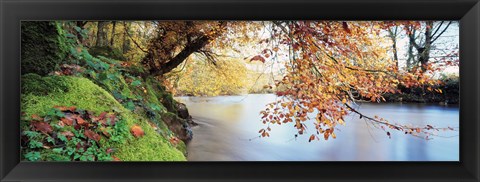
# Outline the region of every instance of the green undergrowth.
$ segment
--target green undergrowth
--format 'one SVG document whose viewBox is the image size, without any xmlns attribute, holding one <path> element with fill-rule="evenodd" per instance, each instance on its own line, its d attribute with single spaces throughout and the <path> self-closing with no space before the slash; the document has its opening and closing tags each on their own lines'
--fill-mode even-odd
<svg viewBox="0 0 480 182">
<path fill-rule="evenodd" d="M 42 117 L 48 115 L 50 110 L 55 106 L 74 106 L 79 109 L 91 111 L 97 114 L 104 112 L 113 112 L 118 113 L 122 120 L 119 124 L 115 125 L 114 131 L 109 140 L 103 139 L 99 142 L 99 146 L 103 150 L 110 148 L 116 149 L 114 155 L 123 161 L 185 161 L 184 151 L 177 150 L 178 147 L 173 146 L 164 135 L 159 134 L 149 123 L 150 119 L 144 114 L 137 114 L 135 109 L 131 110 L 120 103 L 110 92 L 96 84 L 89 79 L 81 77 L 69 76 L 53 76 L 43 77 L 33 74 L 27 74 L 22 77 L 22 112 L 25 116 L 38 115 Z M 57 155 L 56 160 L 67 160 L 56 153 L 49 149 L 34 149 L 35 152 L 31 152 L 22 157 L 31 160 L 53 160 L 47 156 Z M 133 125 L 137 125 L 141 127 L 146 135 L 136 138 L 130 134 L 130 129 Z M 123 82 L 119 82 L 125 86 L 121 94 L 127 95 L 133 94 L 128 85 Z M 110 85 L 114 91 L 118 85 L 108 83 L 103 86 L 107 89 Z M 157 130 L 169 131 L 164 126 Z"/>
</svg>

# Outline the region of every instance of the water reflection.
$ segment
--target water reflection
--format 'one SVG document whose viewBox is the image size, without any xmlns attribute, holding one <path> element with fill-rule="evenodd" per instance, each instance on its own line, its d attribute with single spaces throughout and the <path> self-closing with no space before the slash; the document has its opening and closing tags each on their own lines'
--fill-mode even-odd
<svg viewBox="0 0 480 182">
<path fill-rule="evenodd" d="M 440 135 L 454 137 L 436 137 L 431 140 L 424 140 L 398 132 L 391 132 L 391 139 L 381 130 L 354 115 L 345 118 L 347 126 L 338 126 L 337 139 L 322 140 L 308 143 L 309 134 L 303 135 L 295 139 L 294 135 L 296 130 L 292 125 L 272 125 L 271 138 L 255 138 L 258 134 L 258 130 L 263 127 L 259 113 L 266 104 L 275 100 L 275 96 L 270 94 L 256 94 L 245 96 L 193 97 L 180 97 L 176 99 L 185 103 L 194 119 L 200 125 L 193 128 L 194 138 L 188 145 L 188 160 L 195 161 L 459 161 L 459 141 L 458 132 L 439 132 Z M 458 106 L 444 106 L 421 104 L 401 104 L 397 103 L 381 104 L 371 104 L 365 103 L 358 106 L 361 112 L 368 115 L 378 115 L 388 120 L 400 123 L 411 123 L 415 125 L 424 125 L 429 124 L 441 127 L 449 126 L 454 127 L 459 127 L 459 111 Z"/>
</svg>

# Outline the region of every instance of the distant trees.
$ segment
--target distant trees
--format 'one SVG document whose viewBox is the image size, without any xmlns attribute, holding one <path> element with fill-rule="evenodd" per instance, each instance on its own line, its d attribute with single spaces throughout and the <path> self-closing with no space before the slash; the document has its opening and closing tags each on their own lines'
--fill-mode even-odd
<svg viewBox="0 0 480 182">
<path fill-rule="evenodd" d="M 426 70 L 431 60 L 431 56 L 433 51 L 437 49 L 435 45 L 440 37 L 445 33 L 448 28 L 456 23 L 452 21 L 415 21 L 401 24 L 397 24 L 393 27 L 388 30 L 389 34 L 395 48 L 397 42 L 402 34 L 408 39 L 408 45 L 406 59 L 406 69 L 411 70 L 417 67 L 424 71 Z M 396 49 L 394 49 L 394 57 L 399 58 L 396 54 Z"/>
<path fill-rule="evenodd" d="M 96 41 L 95 45 L 100 47 L 101 46 L 108 46 L 108 34 L 106 28 L 108 22 L 104 21 L 98 21 L 97 26 L 97 32 Z"/>
<path fill-rule="evenodd" d="M 438 23 L 434 23 L 433 21 L 426 21 L 424 22 L 420 22 L 422 27 L 424 27 L 422 32 L 420 34 L 416 34 L 413 25 L 407 26 L 407 33 L 409 37 L 409 44 L 414 47 L 417 51 L 417 60 L 424 71 L 426 70 L 427 64 L 429 62 L 431 50 L 434 43 L 448 28 L 452 22 L 450 21 L 446 22 L 442 21 Z"/>
</svg>

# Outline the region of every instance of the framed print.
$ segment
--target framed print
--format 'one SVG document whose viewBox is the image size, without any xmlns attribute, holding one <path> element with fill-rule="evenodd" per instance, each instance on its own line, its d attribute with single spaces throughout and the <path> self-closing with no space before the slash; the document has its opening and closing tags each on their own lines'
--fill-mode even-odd
<svg viewBox="0 0 480 182">
<path fill-rule="evenodd" d="M 357 181 L 405 180 L 418 181 L 478 181 L 478 110 L 479 30 L 480 6 L 477 0 L 453 1 L 446 0 L 428 1 L 357 2 L 343 1 L 174 1 L 66 1 L 1 1 L 1 95 L 1 181 L 64 181 L 171 180 L 190 181 L 217 180 L 234 181 L 238 180 L 267 181 L 271 180 L 302 181 L 306 180 Z"/>
</svg>

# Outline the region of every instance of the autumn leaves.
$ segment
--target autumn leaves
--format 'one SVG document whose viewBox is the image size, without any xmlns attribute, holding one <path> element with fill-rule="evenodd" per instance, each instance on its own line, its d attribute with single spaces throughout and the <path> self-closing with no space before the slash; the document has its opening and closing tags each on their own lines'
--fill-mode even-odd
<svg viewBox="0 0 480 182">
<path fill-rule="evenodd" d="M 35 114 L 31 116 L 22 116 L 26 121 L 28 129 L 23 131 L 22 140 L 22 150 L 27 152 L 25 156 L 30 160 L 60 160 L 85 161 L 100 161 L 121 160 L 113 155 L 117 149 L 109 147 L 103 140 L 107 141 L 112 140 L 112 142 L 120 140 L 122 137 L 119 130 L 125 127 L 122 118 L 116 113 L 111 113 L 103 112 L 97 115 L 90 111 L 78 109 L 74 106 L 56 106 L 46 115 L 41 117 Z M 131 127 L 131 134 L 137 138 L 145 136 L 142 128 L 136 124 Z M 41 156 L 49 154 L 39 152 L 44 149 L 50 149 L 56 153 L 52 159 L 51 156 Z"/>
<path fill-rule="evenodd" d="M 275 87 L 283 86 L 286 90 L 276 92 L 278 97 L 277 101 L 268 105 L 265 110 L 261 111 L 262 121 L 267 127 L 271 124 L 283 124 L 292 123 L 297 130 L 297 134 L 301 135 L 305 133 L 307 122 L 312 122 L 315 127 L 314 133 L 309 137 L 309 141 L 322 138 L 327 140 L 331 137 L 336 139 L 335 128 L 338 124 L 345 125 L 344 117 L 353 112 L 349 104 L 358 100 L 365 100 L 373 102 L 384 102 L 383 93 L 399 93 L 398 85 L 402 85 L 408 87 L 430 85 L 437 83 L 431 74 L 424 74 L 434 71 L 432 66 L 425 69 L 417 69 L 409 71 L 399 71 L 396 62 L 389 57 L 386 39 L 380 35 L 380 31 L 394 25 L 387 22 L 367 22 L 299 21 L 297 22 L 276 22 L 277 27 L 282 34 L 275 34 L 269 39 L 280 40 L 288 50 L 290 60 L 285 63 L 287 74 L 280 80 L 275 80 Z M 373 118 L 369 121 L 396 128 L 401 131 L 410 129 L 405 126 L 390 124 Z M 268 130 L 263 129 L 259 131 L 262 137 L 269 137 Z M 390 131 L 385 132 L 390 138 Z M 437 88 L 435 91 L 441 93 Z"/>
</svg>

